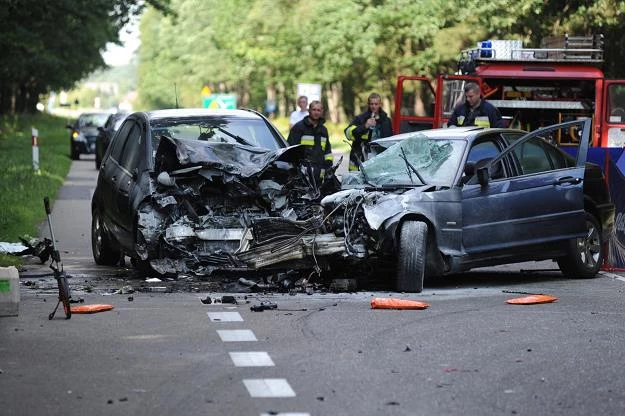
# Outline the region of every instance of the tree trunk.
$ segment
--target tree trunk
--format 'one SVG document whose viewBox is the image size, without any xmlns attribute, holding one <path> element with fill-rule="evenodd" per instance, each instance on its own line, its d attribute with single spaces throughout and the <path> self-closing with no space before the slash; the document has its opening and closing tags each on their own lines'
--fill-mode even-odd
<svg viewBox="0 0 625 416">
<path fill-rule="evenodd" d="M 288 106 L 285 94 L 285 87 L 283 83 L 278 83 L 278 92 L 277 97 L 278 112 L 280 117 L 287 117 L 289 113 L 287 112 L 288 110 Z"/>
<path fill-rule="evenodd" d="M 340 82 L 335 82 L 330 84 L 330 87 L 327 95 L 328 109 L 328 113 L 330 120 L 334 123 L 343 123 L 344 119 L 343 114 L 343 109 L 341 101 L 342 89 Z"/>
<path fill-rule="evenodd" d="M 266 100 L 265 107 L 264 111 L 268 117 L 272 119 L 275 117 L 276 95 L 276 87 L 272 84 L 268 84 L 266 87 Z"/>
</svg>

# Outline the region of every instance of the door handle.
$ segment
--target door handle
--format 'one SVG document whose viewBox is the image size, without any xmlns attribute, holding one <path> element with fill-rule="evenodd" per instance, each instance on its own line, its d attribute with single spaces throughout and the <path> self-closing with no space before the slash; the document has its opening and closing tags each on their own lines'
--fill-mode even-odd
<svg viewBox="0 0 625 416">
<path fill-rule="evenodd" d="M 580 178 L 568 176 L 566 177 L 558 178 L 555 183 L 555 185 L 574 184 L 574 185 L 578 184 L 582 182 L 582 179 Z"/>
</svg>

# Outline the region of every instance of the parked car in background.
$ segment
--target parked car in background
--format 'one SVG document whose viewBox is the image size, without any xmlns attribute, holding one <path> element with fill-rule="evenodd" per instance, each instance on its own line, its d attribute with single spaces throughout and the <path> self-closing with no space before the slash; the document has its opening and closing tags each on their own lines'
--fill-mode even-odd
<svg viewBox="0 0 625 416">
<path fill-rule="evenodd" d="M 74 124 L 69 124 L 66 126 L 70 131 L 70 155 L 72 160 L 78 160 L 81 154 L 94 154 L 96 149 L 96 137 L 98 133 L 98 128 L 104 125 L 110 113 L 102 112 L 97 112 L 95 113 L 82 113 L 75 122 Z"/>
<path fill-rule="evenodd" d="M 109 115 L 102 127 L 98 127 L 98 132 L 95 143 L 95 163 L 96 169 L 99 169 L 101 164 L 102 158 L 109 144 L 111 139 L 122 123 L 128 115 L 128 113 L 114 113 Z"/>
<path fill-rule="evenodd" d="M 376 155 L 362 164 L 361 170 L 344 176 L 341 191 L 322 199 L 332 233 L 345 239 L 345 252 L 340 254 L 348 270 L 376 270 L 375 265 L 385 261 L 394 266 L 394 281 L 397 291 L 422 292 L 424 278 L 465 271 L 473 268 L 526 261 L 554 259 L 565 276 L 589 279 L 598 273 L 604 257 L 604 243 L 613 230 L 615 213 L 601 167 L 586 162 L 592 120 L 584 119 L 543 128 L 530 133 L 518 130 L 469 127 L 428 130 L 398 135 L 372 142 L 371 149 Z M 568 134 L 576 132 L 578 146 L 573 157 L 550 143 L 557 134 Z"/>
<path fill-rule="evenodd" d="M 323 223 L 323 211 L 318 202 L 325 195 L 338 190 L 338 182 L 332 172 L 326 172 L 323 184 L 318 188 L 299 146 L 288 147 L 278 130 L 260 113 L 249 110 L 176 109 L 133 113 L 126 118 L 104 154 L 92 202 L 92 249 L 95 263 L 105 265 L 116 265 L 122 254 L 129 257 L 141 273 L 191 273 L 207 275 L 219 270 L 257 270 L 287 264 L 291 267 L 312 267 L 306 258 L 315 251 L 315 242 L 323 239 L 307 233 Z M 330 235 L 339 244 L 333 249 L 342 250 L 343 240 Z M 307 238 L 301 243 L 300 235 Z"/>
</svg>

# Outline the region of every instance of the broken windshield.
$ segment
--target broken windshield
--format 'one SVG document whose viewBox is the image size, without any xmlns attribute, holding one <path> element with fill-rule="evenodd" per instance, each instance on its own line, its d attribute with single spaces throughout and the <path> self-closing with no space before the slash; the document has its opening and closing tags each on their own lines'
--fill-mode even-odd
<svg viewBox="0 0 625 416">
<path fill-rule="evenodd" d="M 383 152 L 363 163 L 363 168 L 367 175 L 368 182 L 375 186 L 412 185 L 418 186 L 424 184 L 442 186 L 452 186 L 459 165 L 463 155 L 466 144 L 465 140 L 433 139 L 421 133 L 416 134 L 398 142 L 391 146 Z M 343 185 L 354 185 L 363 184 L 362 174 L 358 172 L 352 175 L 348 175 L 343 181 Z M 419 176 L 419 180 L 415 180 L 412 175 Z M 415 175 L 416 171 L 420 175 Z"/>
<path fill-rule="evenodd" d="M 236 143 L 259 147 L 271 150 L 276 150 L 282 147 L 274 135 L 262 119 L 256 119 L 235 117 L 211 116 L 212 117 L 182 118 L 183 117 L 157 119 L 150 122 L 155 138 L 155 149 L 158 143 L 158 136 L 163 135 L 182 140 L 196 140 L 217 143 Z"/>
</svg>

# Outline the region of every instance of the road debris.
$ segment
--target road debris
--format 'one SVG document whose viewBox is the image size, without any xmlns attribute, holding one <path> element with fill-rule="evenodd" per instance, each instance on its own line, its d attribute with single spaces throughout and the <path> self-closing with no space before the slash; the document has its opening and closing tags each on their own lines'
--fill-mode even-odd
<svg viewBox="0 0 625 416">
<path fill-rule="evenodd" d="M 371 301 L 371 309 L 401 309 L 420 310 L 428 308 L 430 305 L 425 302 L 410 300 L 394 298 L 373 298 Z"/>
<path fill-rule="evenodd" d="M 506 300 L 506 303 L 510 304 L 519 305 L 529 305 L 546 303 L 550 303 L 554 302 L 558 300 L 558 298 L 552 296 L 546 295 L 532 295 L 528 296 L 517 298 Z"/>
<path fill-rule="evenodd" d="M 268 301 L 264 301 L 257 305 L 253 305 L 250 307 L 250 311 L 261 312 L 265 310 L 277 309 L 277 303 L 272 302 Z"/>
<path fill-rule="evenodd" d="M 95 313 L 112 310 L 114 306 L 106 304 L 89 304 L 87 305 L 83 305 L 79 306 L 71 307 L 71 312 L 77 314 L 90 314 Z"/>
</svg>

